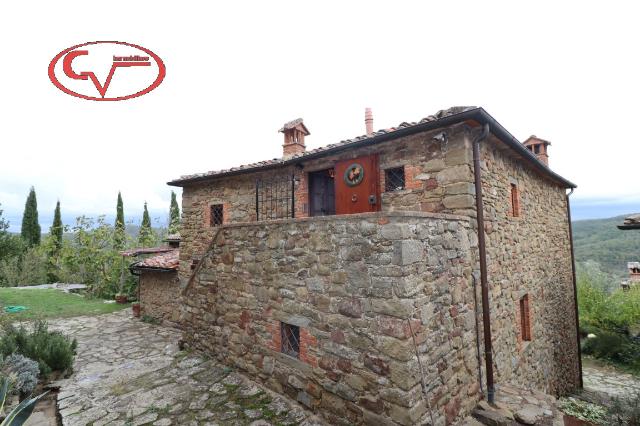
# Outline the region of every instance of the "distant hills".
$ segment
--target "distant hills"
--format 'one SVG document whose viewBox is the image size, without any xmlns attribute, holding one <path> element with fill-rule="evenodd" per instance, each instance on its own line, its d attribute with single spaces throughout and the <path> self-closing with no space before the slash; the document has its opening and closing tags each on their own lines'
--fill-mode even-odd
<svg viewBox="0 0 640 426">
<path fill-rule="evenodd" d="M 630 261 L 640 261 L 640 231 L 631 230 L 623 231 L 618 229 L 617 225 L 622 224 L 625 216 L 617 216 L 612 218 L 574 221 L 573 225 L 574 243 L 576 262 L 594 261 L 600 264 L 602 271 L 613 275 L 622 279 L 628 275 L 626 263 Z"/>
</svg>

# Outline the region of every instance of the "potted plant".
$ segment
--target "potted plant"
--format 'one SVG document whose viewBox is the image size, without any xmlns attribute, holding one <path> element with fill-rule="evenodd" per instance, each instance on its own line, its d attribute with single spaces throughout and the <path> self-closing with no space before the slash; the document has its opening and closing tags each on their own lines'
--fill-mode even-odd
<svg viewBox="0 0 640 426">
<path fill-rule="evenodd" d="M 134 302 L 132 305 L 133 316 L 137 318 L 139 318 L 141 314 L 141 306 L 139 302 Z"/>
<path fill-rule="evenodd" d="M 116 303 L 122 304 L 126 304 L 128 301 L 128 296 L 125 294 L 120 293 L 116 293 L 115 297 Z"/>
</svg>

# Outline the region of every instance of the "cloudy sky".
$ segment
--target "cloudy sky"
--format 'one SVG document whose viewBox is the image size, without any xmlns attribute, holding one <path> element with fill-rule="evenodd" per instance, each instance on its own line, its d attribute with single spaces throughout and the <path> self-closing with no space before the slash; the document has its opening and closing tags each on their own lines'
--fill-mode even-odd
<svg viewBox="0 0 640 426">
<path fill-rule="evenodd" d="M 409 2 L 354 1 L 350 2 L 169 2 L 153 1 L 69 2 L 10 2 L 3 5 L 0 34 L 3 41 L 0 74 L 0 202 L 15 231 L 18 227 L 29 186 L 36 187 L 42 226 L 48 230 L 56 200 L 60 199 L 66 223 L 77 215 L 113 214 L 118 189 L 123 193 L 127 218 L 139 218 L 145 200 L 160 223 L 166 219 L 171 189 L 164 184 L 177 176 L 271 158 L 281 155 L 281 135 L 276 131 L 286 121 L 302 116 L 311 132 L 307 142 L 309 149 L 364 133 L 363 108 L 373 108 L 376 129 L 412 121 L 453 105 L 481 105 L 521 141 L 533 133 L 552 142 L 550 160 L 552 168 L 579 185 L 573 197 L 576 217 L 605 217 L 640 209 L 640 189 L 636 184 L 636 104 L 640 96 L 638 53 L 638 11 L 632 2 L 479 2 L 475 1 Z M 73 45 L 96 40 L 116 40 L 140 44 L 162 57 L 167 69 L 165 81 L 149 95 L 121 102 L 93 102 L 66 95 L 51 84 L 46 71 L 54 55 Z"/>
</svg>

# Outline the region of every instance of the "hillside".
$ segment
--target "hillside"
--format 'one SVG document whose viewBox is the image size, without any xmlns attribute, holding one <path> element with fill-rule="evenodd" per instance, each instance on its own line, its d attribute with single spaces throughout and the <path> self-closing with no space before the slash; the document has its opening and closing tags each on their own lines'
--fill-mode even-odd
<svg viewBox="0 0 640 426">
<path fill-rule="evenodd" d="M 640 261 L 640 231 L 621 231 L 615 226 L 623 222 L 624 216 L 612 217 L 614 218 L 573 221 L 574 242 L 576 262 L 585 262 L 591 260 L 600 264 L 603 271 L 621 278 L 627 276 L 626 261 Z"/>
</svg>

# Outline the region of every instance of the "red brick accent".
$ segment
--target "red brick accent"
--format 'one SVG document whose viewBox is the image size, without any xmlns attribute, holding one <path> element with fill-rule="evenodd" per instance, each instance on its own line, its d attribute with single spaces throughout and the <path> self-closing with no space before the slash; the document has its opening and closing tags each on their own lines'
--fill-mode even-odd
<svg viewBox="0 0 640 426">
<path fill-rule="evenodd" d="M 308 185 L 308 173 L 300 173 L 297 177 L 299 178 L 299 182 L 297 184 L 295 188 L 294 198 L 295 208 L 295 218 L 309 217 L 308 209 L 309 200 Z"/>
<path fill-rule="evenodd" d="M 405 189 L 411 190 L 416 189 L 422 189 L 422 181 L 415 179 L 422 171 L 420 167 L 411 165 L 404 165 L 405 183 Z"/>
<path fill-rule="evenodd" d="M 411 319 L 411 328 L 406 320 L 381 315 L 378 318 L 378 330 L 383 334 L 400 339 L 406 339 L 411 338 L 411 331 L 413 331 L 414 335 L 418 334 L 421 330 L 421 321 L 416 319 Z"/>
<path fill-rule="evenodd" d="M 274 351 L 279 352 L 281 351 L 281 326 L 280 321 L 274 321 L 271 323 L 266 325 L 266 329 L 271 335 L 271 339 L 267 342 L 267 346 Z"/>
<path fill-rule="evenodd" d="M 288 157 L 295 154 L 304 153 L 306 149 L 304 144 L 296 143 L 290 143 L 288 144 L 284 144 L 283 147 L 283 153 L 284 157 Z"/>
<path fill-rule="evenodd" d="M 531 307 L 531 294 L 529 293 L 519 299 L 516 308 L 517 339 L 517 343 L 519 350 L 523 350 L 523 342 L 529 341 L 533 341 L 533 310 Z"/>
<path fill-rule="evenodd" d="M 514 217 L 518 217 L 521 215 L 520 202 L 520 192 L 516 184 L 511 184 L 510 191 L 510 216 Z"/>
<path fill-rule="evenodd" d="M 313 348 L 317 348 L 317 340 L 314 336 L 309 333 L 308 329 L 300 327 L 300 360 L 314 367 L 318 367 L 318 360 L 316 356 L 311 355 L 309 349 Z"/>
</svg>

